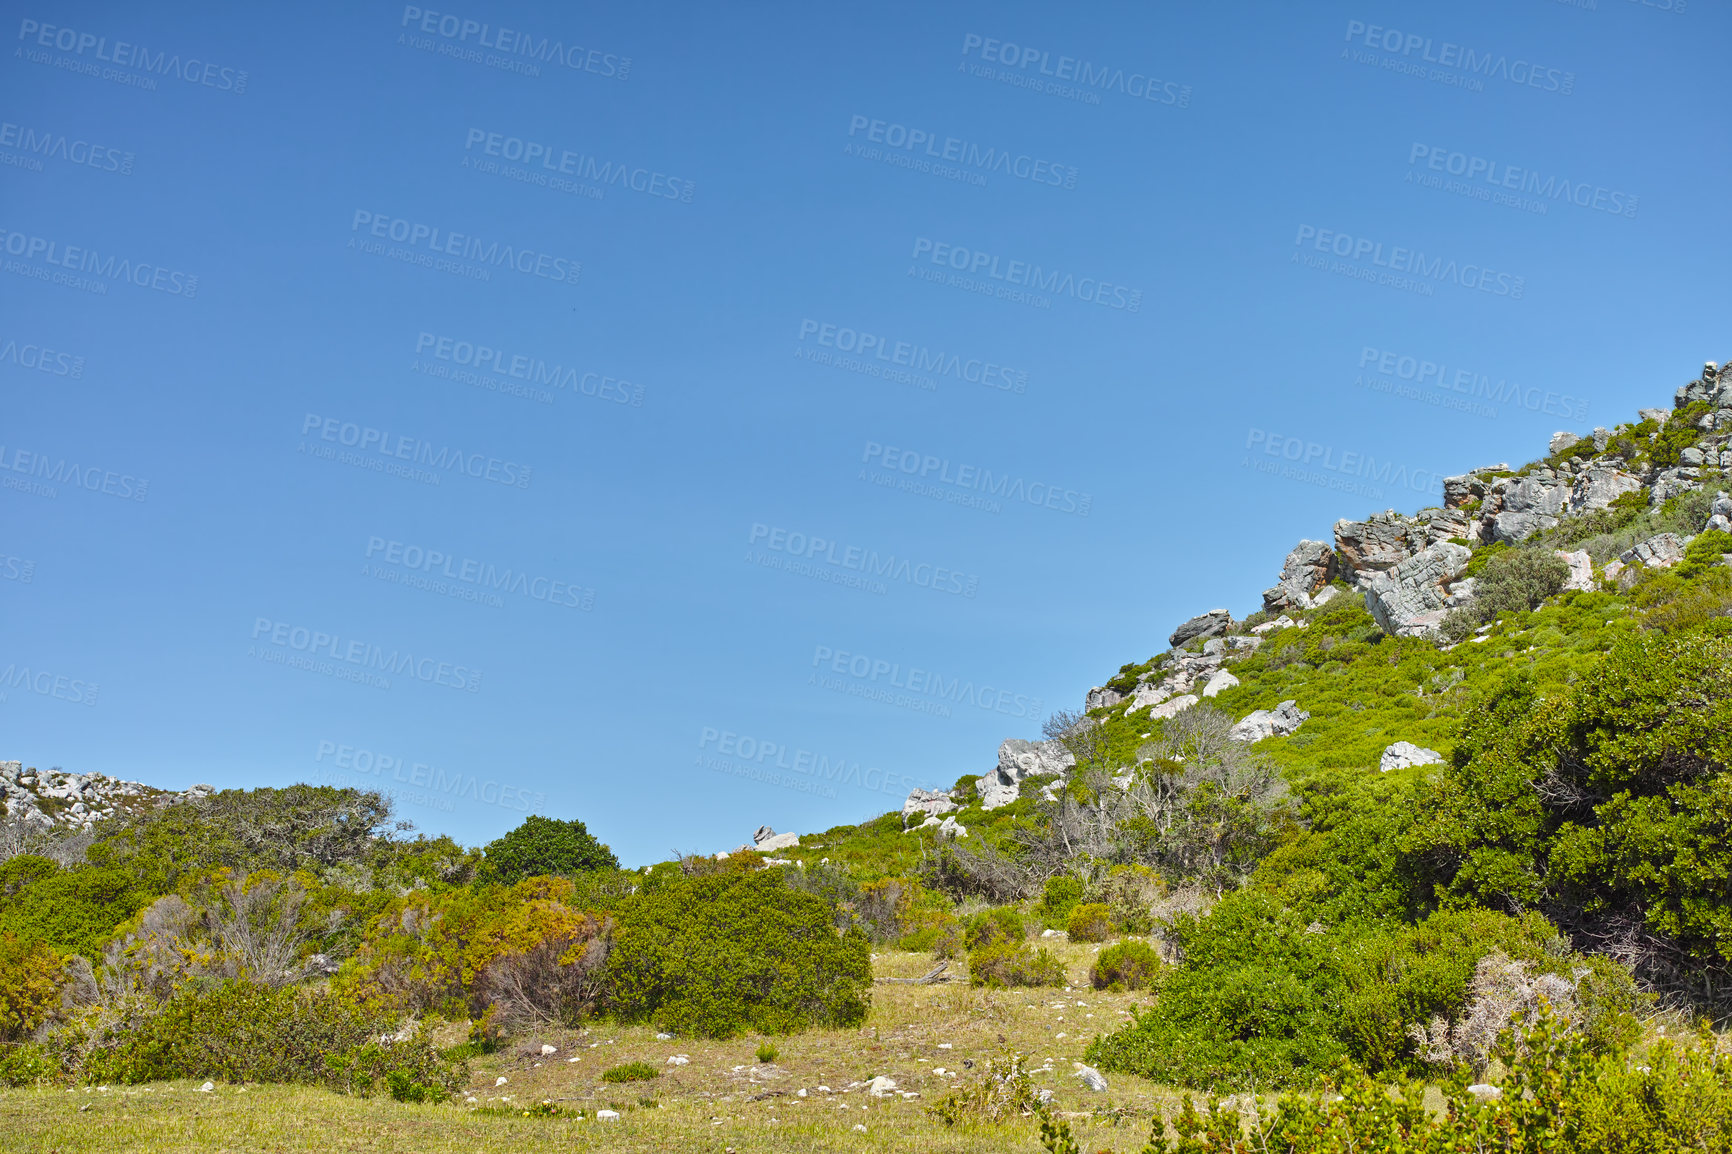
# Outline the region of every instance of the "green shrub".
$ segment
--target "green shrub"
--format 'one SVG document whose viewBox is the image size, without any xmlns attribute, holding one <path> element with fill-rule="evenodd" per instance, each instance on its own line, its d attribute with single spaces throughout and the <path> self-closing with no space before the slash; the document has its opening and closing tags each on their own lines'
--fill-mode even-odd
<svg viewBox="0 0 1732 1154">
<path fill-rule="evenodd" d="M 1058 875 L 1046 880 L 1038 913 L 1049 928 L 1058 928 L 1066 923 L 1073 908 L 1081 902 L 1084 894 L 1084 883 L 1079 879 L 1066 875 Z"/>
<path fill-rule="evenodd" d="M 773 1044 L 767 1041 L 759 1044 L 755 1052 L 757 1061 L 764 1064 L 773 1063 L 779 1054 L 778 1048 Z"/>
<path fill-rule="evenodd" d="M 1421 805 L 1429 820 L 1415 824 L 1399 843 L 1404 859 L 1443 903 L 1544 910 L 1562 923 L 1595 933 L 1637 917 L 1643 929 L 1702 963 L 1732 961 L 1732 908 L 1725 899 L 1725 879 L 1732 870 L 1732 844 L 1726 816 L 1732 787 L 1732 640 L 1651 634 L 1619 642 L 1571 692 L 1543 696 L 1526 677 L 1511 677 L 1485 698 L 1464 725 L 1451 767 L 1436 777 Z"/>
<path fill-rule="evenodd" d="M 135 999 L 110 1009 L 94 1008 L 55 1035 L 50 1043 L 68 1074 L 85 1081 L 130 1083 L 187 1078 L 211 1078 L 234 1082 L 273 1082 L 322 1084 L 364 1095 L 389 1084 L 392 1073 L 400 1073 L 409 1084 L 431 1087 L 446 1097 L 461 1077 L 423 1036 L 385 1043 L 379 1039 L 395 1031 L 395 1018 L 382 1018 L 339 996 L 319 989 L 277 988 L 239 981 L 184 989 L 169 1000 Z"/>
<path fill-rule="evenodd" d="M 1155 950 L 1144 942 L 1130 940 L 1102 949 L 1090 971 L 1090 983 L 1095 988 L 1117 992 L 1144 989 L 1157 979 L 1163 967 L 1160 957 Z"/>
<path fill-rule="evenodd" d="M 1227 896 L 1203 918 L 1179 917 L 1172 928 L 1184 964 L 1163 975 L 1158 1001 L 1125 1028 L 1090 1045 L 1087 1059 L 1101 1066 L 1185 1086 L 1256 1083 L 1262 1086 L 1307 1085 L 1344 1058 L 1374 1073 L 1419 1073 L 1407 1027 L 1441 1016 L 1453 1020 L 1460 1012 L 1480 958 L 1495 950 L 1542 970 L 1567 969 L 1575 962 L 1558 952 L 1555 932 L 1537 914 L 1518 919 L 1485 910 L 1443 911 L 1413 925 L 1359 922 L 1324 931 L 1268 893 L 1248 890 Z"/>
<path fill-rule="evenodd" d="M 964 937 L 964 945 L 970 952 L 985 946 L 1001 943 L 1021 943 L 1028 935 L 1022 915 L 1011 906 L 989 908 L 969 919 Z"/>
<path fill-rule="evenodd" d="M 485 876 L 510 884 L 537 875 L 551 876 L 597 870 L 617 870 L 620 864 L 610 849 L 592 836 L 582 821 L 554 819 L 532 814 L 515 828 L 486 846 L 481 869 Z"/>
<path fill-rule="evenodd" d="M 1442 1110 L 1426 1108 L 1423 1084 L 1413 1083 L 1398 1091 L 1350 1067 L 1325 1084 L 1325 1094 L 1283 1095 L 1273 1107 L 1225 1105 L 1212 1096 L 1202 1111 L 1188 1095 L 1174 1117 L 1154 1121 L 1146 1151 L 1176 1150 L 1188 1154 L 1242 1154 L 1249 1150 L 1279 1150 L 1289 1154 L 1339 1154 L 1344 1151 L 1386 1154 L 1456 1151 L 1554 1151 L 1558 1154 L 1631 1154 L 1650 1151 L 1723 1150 L 1732 1127 L 1732 1058 L 1663 1042 L 1641 1061 L 1592 1053 L 1579 1036 L 1543 1015 L 1519 1032 L 1521 1045 L 1505 1044 L 1499 1051 L 1508 1068 L 1499 1097 L 1481 1098 L 1469 1092 L 1464 1078 L 1448 1083 Z M 1048 1151 L 1073 1154 L 1080 1149 L 1067 1123 L 1043 1112 L 1042 1141 Z M 1246 1132 L 1266 1136 L 1253 1147 L 1245 1138 Z"/>
<path fill-rule="evenodd" d="M 24 941 L 11 934 L 0 934 L 0 1043 L 20 1041 L 42 1024 L 57 1005 L 65 971 L 64 961 L 56 951 L 38 942 Z"/>
<path fill-rule="evenodd" d="M 57 1067 L 40 1045 L 27 1042 L 16 1044 L 0 1045 L 0 1086 L 15 1087 L 30 1086 L 49 1080 L 56 1073 Z"/>
<path fill-rule="evenodd" d="M 691 878 L 624 901 L 617 912 L 605 978 L 609 1006 L 625 1021 L 651 1020 L 677 1034 L 727 1037 L 750 1029 L 765 1034 L 790 1033 L 812 1025 L 855 1026 L 865 1018 L 871 982 L 869 942 L 857 928 L 838 935 L 827 904 L 815 896 L 790 890 L 778 870 Z"/>
<path fill-rule="evenodd" d="M 968 954 L 970 981 L 975 986 L 1016 987 L 1062 986 L 1066 976 L 1063 964 L 1044 947 L 1037 951 L 1025 942 L 1000 940 L 976 948 Z"/>
<path fill-rule="evenodd" d="M 639 1060 L 611 1067 L 601 1074 L 602 1081 L 610 1083 L 623 1083 L 652 1080 L 660 1077 L 660 1070 L 650 1063 Z"/>
<path fill-rule="evenodd" d="M 1067 930 L 1069 938 L 1074 941 L 1087 942 L 1099 942 L 1107 940 L 1113 933 L 1112 909 L 1104 903 L 1088 903 L 1077 907 L 1068 918 Z"/>
</svg>

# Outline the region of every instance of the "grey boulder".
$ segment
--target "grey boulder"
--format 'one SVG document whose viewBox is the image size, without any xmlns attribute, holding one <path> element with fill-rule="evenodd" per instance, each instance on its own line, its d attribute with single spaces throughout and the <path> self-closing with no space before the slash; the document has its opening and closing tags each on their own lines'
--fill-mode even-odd
<svg viewBox="0 0 1732 1154">
<path fill-rule="evenodd" d="M 1178 648 L 1197 638 L 1208 638 L 1223 634 L 1230 630 L 1233 624 L 1231 613 L 1225 609 L 1214 609 L 1204 614 L 1191 618 L 1176 628 L 1169 638 L 1169 643 L 1172 648 Z"/>
<path fill-rule="evenodd" d="M 1384 772 L 1414 766 L 1439 763 L 1443 761 L 1442 755 L 1434 751 L 1403 740 L 1392 744 L 1385 749 L 1380 758 L 1380 771 Z"/>
<path fill-rule="evenodd" d="M 951 793 L 947 791 L 930 791 L 915 787 L 905 801 L 902 811 L 904 815 L 922 814 L 929 815 L 941 815 L 959 808 Z"/>
<path fill-rule="evenodd" d="M 1272 614 L 1287 608 L 1310 608 L 1314 594 L 1328 585 L 1337 572 L 1337 555 L 1327 542 L 1306 539 L 1301 541 L 1286 557 L 1277 585 L 1263 593 L 1264 610 Z"/>
<path fill-rule="evenodd" d="M 1620 554 L 1619 559 L 1627 565 L 1638 564 L 1653 568 L 1669 568 L 1683 559 L 1685 548 L 1684 540 L 1673 533 L 1668 532 L 1652 536 Z"/>
<path fill-rule="evenodd" d="M 1431 546 L 1392 569 L 1375 577 L 1366 595 L 1366 607 L 1385 633 L 1397 636 L 1432 636 L 1441 622 L 1449 600 L 1448 586 L 1466 567 L 1473 553 L 1469 548 L 1446 541 Z"/>
<path fill-rule="evenodd" d="M 1289 735 L 1297 730 L 1303 721 L 1309 718 L 1309 712 L 1298 709 L 1294 700 L 1281 701 L 1274 710 L 1255 710 L 1232 727 L 1228 733 L 1231 739 L 1249 742 L 1256 742 L 1268 737 Z"/>
</svg>

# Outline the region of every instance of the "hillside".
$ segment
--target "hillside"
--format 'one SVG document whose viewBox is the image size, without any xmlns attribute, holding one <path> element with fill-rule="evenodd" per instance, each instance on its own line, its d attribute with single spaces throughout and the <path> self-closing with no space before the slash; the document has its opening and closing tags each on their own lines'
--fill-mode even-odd
<svg viewBox="0 0 1732 1154">
<path fill-rule="evenodd" d="M 1676 389 L 1671 409 L 1642 408 L 1630 423 L 1551 437 L 1547 455 L 1514 469 L 1502 464 L 1444 479 L 1444 505 L 1407 514 L 1389 510 L 1335 522 L 1332 541 L 1301 540 L 1285 557 L 1273 586 L 1241 617 L 1216 607 L 1175 626 L 1164 652 L 1126 665 L 1083 696 L 1082 713 L 1097 723 L 1101 761 L 1129 764 L 1175 715 L 1201 702 L 1262 728 L 1246 731 L 1302 796 L 1318 798 L 1351 781 L 1449 759 L 1463 712 L 1483 689 L 1519 669 L 1544 689 L 1572 685 L 1618 638 L 1633 636 L 1678 614 L 1723 618 L 1729 604 L 1651 581 L 1675 569 L 1699 534 L 1732 531 L 1732 377 L 1710 361 L 1700 377 Z M 1064 742 L 1008 739 L 992 764 L 940 795 L 916 790 L 900 814 L 803 838 L 799 849 L 776 849 L 777 855 L 808 861 L 827 855 L 890 874 L 912 869 L 920 854 L 887 835 L 942 815 L 977 837 L 1006 829 L 1031 809 L 1013 801 L 1049 793 L 1077 762 Z M 1510 590 L 1507 578 L 1483 588 L 1488 567 L 1526 552 L 1555 556 L 1563 564 L 1532 589 Z M 1290 700 L 1293 713 L 1264 719 Z"/>
<path fill-rule="evenodd" d="M 164 793 L 136 783 L 0 763 L 0 1083 L 0 1134 L 66 1149 L 213 1142 L 218 1128 L 243 1127 L 271 1148 L 322 1149 L 328 1132 L 361 1149 L 379 1120 L 424 1149 L 579 1139 L 612 1149 L 1079 1149 L 1123 1148 L 1227 1094 L 1208 1152 L 1232 1150 L 1240 1127 L 1292 1123 L 1326 1150 L 1363 1124 L 1457 1148 L 1568 1124 L 1571 1151 L 1711 1147 L 1732 1131 L 1732 1060 L 1723 1058 L 1732 949 L 1732 378 L 1711 363 L 1661 408 L 1609 429 L 1554 435 L 1543 458 L 1447 477 L 1440 507 L 1336 521 L 1330 541 L 1299 540 L 1256 607 L 1211 608 L 1174 625 L 1161 652 L 1125 664 L 1046 723 L 1041 741 L 1011 739 L 947 791 L 914 791 L 899 812 L 802 836 L 762 828 L 740 847 L 628 871 L 573 818 L 535 816 L 485 848 L 402 834 L 379 795 L 325 787 Z"/>
</svg>

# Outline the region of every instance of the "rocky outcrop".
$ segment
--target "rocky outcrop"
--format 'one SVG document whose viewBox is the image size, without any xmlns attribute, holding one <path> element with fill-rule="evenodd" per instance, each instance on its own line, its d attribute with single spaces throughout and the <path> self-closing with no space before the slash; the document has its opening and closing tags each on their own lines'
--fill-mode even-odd
<svg viewBox="0 0 1732 1154">
<path fill-rule="evenodd" d="M 1569 511 L 1578 516 L 1588 512 L 1609 507 L 1617 498 L 1627 493 L 1642 491 L 1644 487 L 1641 478 L 1609 465 L 1591 465 L 1572 485 L 1567 502 Z"/>
<path fill-rule="evenodd" d="M 1450 585 L 1466 567 L 1472 555 L 1472 549 L 1446 541 L 1431 546 L 1388 571 L 1376 576 L 1366 594 L 1366 607 L 1385 633 L 1400 636 L 1429 636 L 1435 633 L 1450 605 Z"/>
<path fill-rule="evenodd" d="M 1266 612 L 1277 613 L 1285 609 L 1311 608 L 1313 595 L 1327 586 L 1337 573 L 1337 555 L 1327 542 L 1306 539 L 1302 541 L 1287 555 L 1277 585 L 1263 593 L 1263 605 Z"/>
<path fill-rule="evenodd" d="M 985 809 L 994 809 L 1015 801 L 1020 793 L 1021 783 L 1030 777 L 1061 776 L 1075 765 L 1075 758 L 1056 741 L 1034 742 L 1018 739 L 1009 739 L 1000 744 L 998 763 L 993 771 L 977 780 L 975 787 Z"/>
<path fill-rule="evenodd" d="M 1240 685 L 1239 679 L 1229 672 L 1223 669 L 1211 676 L 1202 691 L 1202 696 L 1211 698 L 1223 691 Z"/>
<path fill-rule="evenodd" d="M 769 853 L 799 847 L 799 835 L 792 833 L 777 834 L 767 826 L 761 826 L 754 836 L 754 845 L 750 847 L 761 853 Z"/>
<path fill-rule="evenodd" d="M 1230 611 L 1223 609 L 1215 609 L 1203 614 L 1189 619 L 1172 632 L 1169 638 L 1169 644 L 1172 648 L 1177 649 L 1196 639 L 1214 637 L 1230 631 L 1234 624 Z"/>
<path fill-rule="evenodd" d="M 1125 699 L 1125 695 L 1107 687 L 1094 687 L 1089 690 L 1085 699 L 1085 710 L 1091 711 L 1097 709 L 1110 708 L 1118 704 Z"/>
<path fill-rule="evenodd" d="M 1240 741 L 1255 742 L 1273 736 L 1286 736 L 1296 731 L 1304 720 L 1309 719 L 1309 712 L 1298 709 L 1294 700 L 1280 702 L 1274 710 L 1255 710 L 1232 727 L 1229 732 L 1229 738 Z"/>
<path fill-rule="evenodd" d="M 1516 542 L 1543 530 L 1555 527 L 1568 502 L 1570 490 L 1553 470 L 1543 467 L 1524 477 L 1498 479 L 1489 489 L 1484 520 L 1485 536 L 1489 541 Z"/>
<path fill-rule="evenodd" d="M 1149 711 L 1149 720 L 1160 720 L 1169 718 L 1197 704 L 1200 700 L 1196 695 L 1185 694 L 1164 701 L 1152 707 Z"/>
<path fill-rule="evenodd" d="M 1594 588 L 1593 564 L 1589 553 L 1585 550 L 1570 552 L 1556 550 L 1556 554 L 1569 568 L 1569 574 L 1562 587 L 1564 591 L 1588 591 Z"/>
<path fill-rule="evenodd" d="M 1334 527 L 1335 544 L 1343 562 L 1361 587 L 1368 584 L 1376 572 L 1393 568 L 1417 551 L 1410 534 L 1414 524 L 1393 510 L 1387 510 L 1362 521 L 1339 520 Z"/>
<path fill-rule="evenodd" d="M 1668 532 L 1650 537 L 1620 554 L 1618 560 L 1627 565 L 1639 564 L 1653 568 L 1670 568 L 1684 558 L 1685 542 L 1676 534 Z"/>
<path fill-rule="evenodd" d="M 1706 531 L 1732 532 L 1732 494 L 1722 492 L 1716 496 L 1712 505 L 1709 519 L 1705 526 Z"/>
<path fill-rule="evenodd" d="M 930 791 L 919 788 L 914 788 L 904 803 L 902 811 L 905 817 L 917 814 L 933 816 L 945 814 L 959 808 L 951 791 Z"/>
<path fill-rule="evenodd" d="M 28 768 L 18 761 L 0 761 L 0 801 L 4 802 L 6 819 L 46 831 L 59 830 L 89 830 L 96 822 L 124 812 L 207 797 L 215 792 L 214 787 L 200 784 L 178 793 L 94 773 L 90 774 L 69 773 L 57 768 L 42 770 Z"/>
<path fill-rule="evenodd" d="M 1441 763 L 1443 759 L 1441 755 L 1435 751 L 1401 740 L 1385 748 L 1380 758 L 1379 769 L 1384 772 L 1421 765 Z"/>
</svg>

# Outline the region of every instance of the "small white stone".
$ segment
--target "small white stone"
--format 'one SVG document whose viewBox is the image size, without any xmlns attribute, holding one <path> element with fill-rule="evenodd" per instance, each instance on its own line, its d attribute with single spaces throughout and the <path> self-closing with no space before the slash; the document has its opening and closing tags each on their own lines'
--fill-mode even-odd
<svg viewBox="0 0 1732 1154">
<path fill-rule="evenodd" d="M 596 1119 L 605 1121 L 612 1120 L 618 1120 L 620 1116 L 619 1112 L 609 1109 L 601 1109 L 596 1112 Z"/>
<path fill-rule="evenodd" d="M 656 1040 L 660 1041 L 671 1040 L 672 1035 L 664 1032 L 660 1032 L 655 1035 Z"/>
<path fill-rule="evenodd" d="M 675 1055 L 666 1058 L 666 1064 L 673 1066 L 683 1066 L 689 1064 L 689 1057 L 685 1055 Z"/>
<path fill-rule="evenodd" d="M 214 1083 L 210 1081 L 205 1081 L 198 1089 L 199 1092 L 212 1092 L 214 1089 Z"/>
<path fill-rule="evenodd" d="M 853 1131 L 865 1133 L 867 1129 L 865 1125 L 861 1124 L 855 1124 L 852 1128 Z"/>
<path fill-rule="evenodd" d="M 551 1055 L 557 1053 L 557 1047 L 549 1044 L 543 1044 L 540 1048 L 540 1053 L 544 1056 Z"/>
<path fill-rule="evenodd" d="M 505 1085 L 508 1083 L 508 1079 L 504 1076 L 500 1076 L 496 1079 L 495 1086 L 497 1087 Z"/>
</svg>

